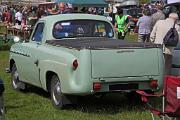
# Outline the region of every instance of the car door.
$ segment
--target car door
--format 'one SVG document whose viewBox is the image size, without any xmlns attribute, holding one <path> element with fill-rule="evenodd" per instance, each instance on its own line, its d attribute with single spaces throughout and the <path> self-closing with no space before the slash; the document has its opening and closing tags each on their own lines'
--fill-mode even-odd
<svg viewBox="0 0 180 120">
<path fill-rule="evenodd" d="M 24 64 L 28 65 L 27 66 L 26 68 L 25 66 L 23 73 L 24 71 L 24 77 L 25 81 L 29 83 L 37 86 L 41 86 L 40 79 L 40 69 L 38 65 L 39 65 L 39 59 L 41 59 L 41 49 L 43 37 L 43 33 L 45 24 L 44 22 L 38 22 L 34 30 L 30 39 L 30 42 L 28 44 L 24 43 L 24 45 L 22 46 L 24 46 L 26 50 L 26 54 L 30 55 L 29 56 L 29 59 L 26 60 Z"/>
<path fill-rule="evenodd" d="M 180 76 L 180 44 L 178 44 L 178 46 L 174 49 L 173 56 L 172 69 L 172 75 L 179 76 Z"/>
</svg>

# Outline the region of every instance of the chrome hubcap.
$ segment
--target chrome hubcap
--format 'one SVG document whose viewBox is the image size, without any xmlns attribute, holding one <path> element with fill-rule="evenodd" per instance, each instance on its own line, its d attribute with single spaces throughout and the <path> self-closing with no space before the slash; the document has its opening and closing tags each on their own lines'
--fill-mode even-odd
<svg viewBox="0 0 180 120">
<path fill-rule="evenodd" d="M 53 90 L 53 98 L 55 105 L 59 105 L 61 101 L 61 89 L 60 84 L 61 83 L 57 82 Z"/>
<path fill-rule="evenodd" d="M 17 70 L 16 70 L 13 75 L 13 82 L 12 80 L 13 84 L 13 87 L 16 88 L 18 87 L 17 84 L 19 80 L 18 74 Z"/>
</svg>

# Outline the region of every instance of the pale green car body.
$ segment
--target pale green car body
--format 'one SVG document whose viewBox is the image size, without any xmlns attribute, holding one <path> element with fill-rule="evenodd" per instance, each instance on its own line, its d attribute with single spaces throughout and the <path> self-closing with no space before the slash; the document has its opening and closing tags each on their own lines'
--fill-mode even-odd
<svg viewBox="0 0 180 120">
<path fill-rule="evenodd" d="M 59 21 L 67 20 L 82 19 L 87 19 L 98 20 L 107 22 L 111 24 L 105 17 L 95 15 L 75 14 L 77 15 L 70 14 L 72 15 L 56 15 L 40 19 L 37 24 L 41 22 L 44 22 L 43 41 L 39 42 L 32 41 L 32 34 L 29 42 L 16 43 L 11 47 L 10 54 L 10 70 L 15 62 L 19 75 L 19 79 L 23 82 L 31 84 L 42 88 L 47 91 L 50 83 L 50 79 L 53 74 L 57 75 L 61 83 L 61 90 L 63 94 L 81 95 L 85 95 L 104 92 L 124 91 L 128 90 L 132 91 L 137 90 L 155 90 L 148 85 L 151 79 L 158 80 L 158 87 L 155 91 L 159 90 L 162 86 L 163 82 L 163 75 L 164 63 L 163 56 L 161 48 L 150 48 L 144 49 L 130 48 L 131 51 L 129 52 L 125 49 L 96 49 L 92 50 L 87 48 L 81 49 L 70 48 L 62 46 L 54 46 L 46 43 L 46 39 L 47 40 L 55 39 L 52 34 L 52 30 L 55 23 Z M 119 88 L 116 90 L 110 90 L 110 85 L 127 85 L 132 83 L 137 84 L 137 88 L 128 89 L 124 89 Z M 103 84 L 100 90 L 96 91 L 93 90 L 93 83 L 97 83 L 95 82 Z M 78 62 L 78 66 L 76 70 L 72 70 L 72 63 L 76 58 Z"/>
</svg>

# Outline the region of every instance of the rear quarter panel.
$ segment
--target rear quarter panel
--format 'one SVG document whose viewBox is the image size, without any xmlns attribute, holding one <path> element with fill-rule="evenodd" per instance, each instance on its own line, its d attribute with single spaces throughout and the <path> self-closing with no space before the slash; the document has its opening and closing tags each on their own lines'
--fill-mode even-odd
<svg viewBox="0 0 180 120">
<path fill-rule="evenodd" d="M 46 56 L 48 56 L 49 57 L 45 57 L 41 60 L 40 61 L 39 67 L 41 68 L 41 80 L 42 86 L 45 90 L 47 88 L 46 83 L 46 73 L 49 71 L 55 72 L 58 76 L 60 80 L 62 86 L 61 87 L 62 92 L 68 94 L 74 94 L 80 93 L 78 94 L 85 93 L 90 93 L 90 89 L 92 88 L 91 73 L 91 66 L 90 51 L 85 49 L 78 51 L 80 50 L 71 49 L 60 47 L 54 47 L 54 50 L 49 46 L 51 50 L 48 54 L 46 50 Z M 73 60 L 74 60 L 77 59 L 78 61 L 78 66 L 76 70 L 73 70 L 72 66 Z"/>
</svg>

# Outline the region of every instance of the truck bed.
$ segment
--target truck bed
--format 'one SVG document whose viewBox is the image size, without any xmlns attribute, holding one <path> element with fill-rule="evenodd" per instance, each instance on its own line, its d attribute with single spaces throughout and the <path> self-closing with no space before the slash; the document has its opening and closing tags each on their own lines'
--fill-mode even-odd
<svg viewBox="0 0 180 120">
<path fill-rule="evenodd" d="M 128 42 L 124 40 L 115 39 L 103 38 L 79 38 L 77 39 L 68 39 L 52 40 L 47 40 L 46 43 L 50 45 L 57 46 L 63 46 L 69 48 L 82 49 L 86 48 L 87 49 L 117 49 L 136 48 L 159 48 L 163 46 L 159 45 L 158 45 L 150 43 L 144 43 L 132 42 Z"/>
</svg>

